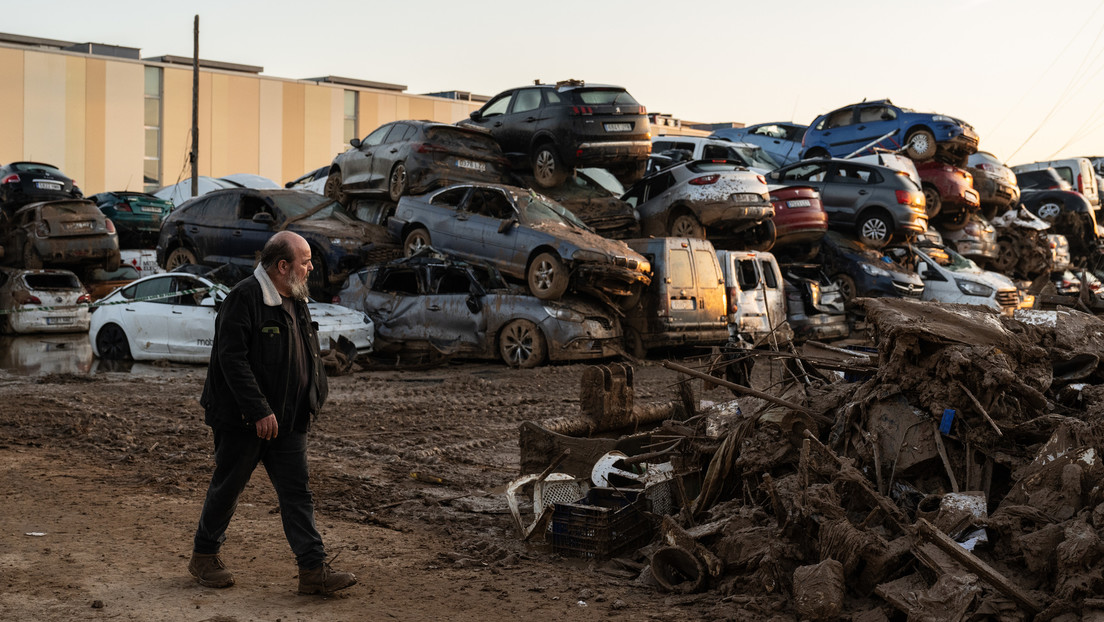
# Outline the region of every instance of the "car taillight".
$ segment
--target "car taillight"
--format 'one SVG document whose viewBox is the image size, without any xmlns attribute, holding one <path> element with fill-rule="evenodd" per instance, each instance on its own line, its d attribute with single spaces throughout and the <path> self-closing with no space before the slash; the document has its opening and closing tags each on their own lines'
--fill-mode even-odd
<svg viewBox="0 0 1104 622">
<path fill-rule="evenodd" d="M 1 181 L 0 180 L 0 184 L 17 183 L 20 179 L 18 174 L 10 174 Z"/>
<path fill-rule="evenodd" d="M 89 294 L 82 294 L 77 300 L 77 304 L 91 304 L 91 299 Z"/>
<path fill-rule="evenodd" d="M 116 205 L 116 211 L 129 212 L 133 212 L 131 206 L 126 202 L 122 202 L 117 204 Z"/>
<path fill-rule="evenodd" d="M 691 179 L 688 183 L 692 185 L 710 185 L 716 183 L 720 178 L 720 174 L 712 174 Z"/>
<path fill-rule="evenodd" d="M 912 203 L 912 197 L 909 191 L 903 190 L 896 190 L 896 198 L 898 203 L 902 205 L 908 205 Z"/>
<path fill-rule="evenodd" d="M 1081 174 L 1078 174 L 1077 178 L 1077 182 L 1078 190 L 1080 193 L 1085 194 L 1085 191 L 1082 176 Z"/>
<path fill-rule="evenodd" d="M 764 176 L 762 175 L 757 175 L 757 180 L 758 180 L 760 184 L 766 185 L 766 180 Z"/>
<path fill-rule="evenodd" d="M 448 150 L 442 146 L 436 144 L 430 143 L 423 143 L 418 145 L 416 149 L 417 153 L 429 153 L 444 152 Z"/>
<path fill-rule="evenodd" d="M 589 106 L 573 106 L 571 110 L 573 115 L 593 115 L 593 108 Z"/>
<path fill-rule="evenodd" d="M 41 300 L 36 296 L 28 294 L 25 292 L 14 292 L 13 297 L 17 304 L 24 305 L 42 305 Z"/>
<path fill-rule="evenodd" d="M 113 234 L 117 232 L 113 223 L 110 218 L 105 218 L 105 226 L 108 233 Z"/>
<path fill-rule="evenodd" d="M 646 108 L 644 105 L 640 106 L 639 113 L 641 115 L 647 115 Z"/>
<path fill-rule="evenodd" d="M 738 313 L 738 296 L 739 290 L 735 287 L 727 287 L 728 307 L 728 314 L 734 315 Z"/>
</svg>

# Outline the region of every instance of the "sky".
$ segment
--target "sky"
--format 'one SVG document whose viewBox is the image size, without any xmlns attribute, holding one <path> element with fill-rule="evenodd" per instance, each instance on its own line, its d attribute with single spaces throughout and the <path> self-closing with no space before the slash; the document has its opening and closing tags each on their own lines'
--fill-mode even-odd
<svg viewBox="0 0 1104 622">
<path fill-rule="evenodd" d="M 331 75 L 406 85 L 408 93 L 460 90 L 488 96 L 538 79 L 546 83 L 569 78 L 623 86 L 649 110 L 691 121 L 756 123 L 786 120 L 808 125 L 817 115 L 865 99 L 889 98 L 899 106 L 958 117 L 973 125 L 981 137 L 980 147 L 1010 164 L 1081 155 L 1104 155 L 1104 2 L 1085 0 L 964 0 L 721 1 L 676 2 L 579 0 L 533 1 L 361 0 L 266 1 L 41 0 L 32 11 L 24 1 L 0 0 L 0 32 L 70 41 L 112 44 L 140 48 L 142 57 L 192 54 L 193 16 L 200 15 L 200 58 L 265 67 L 263 74 L 286 79 Z"/>
</svg>

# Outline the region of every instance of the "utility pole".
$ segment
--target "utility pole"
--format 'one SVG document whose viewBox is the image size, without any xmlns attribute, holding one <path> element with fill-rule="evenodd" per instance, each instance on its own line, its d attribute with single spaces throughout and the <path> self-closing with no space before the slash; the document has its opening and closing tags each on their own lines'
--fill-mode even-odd
<svg viewBox="0 0 1104 622">
<path fill-rule="evenodd" d="M 195 198 L 198 194 L 198 157 L 199 145 L 198 130 L 199 58 L 199 17 L 197 13 L 194 20 L 193 80 L 192 113 L 192 125 L 191 129 L 192 141 L 191 150 L 189 156 L 191 167 L 191 196 Z"/>
</svg>

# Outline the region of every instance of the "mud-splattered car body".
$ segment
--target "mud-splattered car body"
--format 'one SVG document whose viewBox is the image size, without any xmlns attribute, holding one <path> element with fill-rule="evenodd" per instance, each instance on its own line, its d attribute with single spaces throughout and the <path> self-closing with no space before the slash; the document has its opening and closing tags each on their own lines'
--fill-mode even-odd
<svg viewBox="0 0 1104 622">
<path fill-rule="evenodd" d="M 8 228 L 0 233 L 0 242 L 5 250 L 3 261 L 9 265 L 18 265 L 28 269 L 38 269 L 45 266 L 73 268 L 99 266 L 114 270 L 120 263 L 120 254 L 117 235 L 112 221 L 103 215 L 95 203 L 85 200 L 63 200 L 28 204 L 16 211 Z"/>
<path fill-rule="evenodd" d="M 34 333 L 87 331 L 91 315 L 86 304 L 91 300 L 75 274 L 65 270 L 27 270 L 0 267 L 0 333 Z"/>
<path fill-rule="evenodd" d="M 409 255 L 422 246 L 430 244 L 435 248 L 468 260 L 487 262 L 509 277 L 526 281 L 532 294 L 545 300 L 556 299 L 569 290 L 590 293 L 609 302 L 633 301 L 650 281 L 650 266 L 647 260 L 620 241 L 603 238 L 595 233 L 563 206 L 533 191 L 506 185 L 471 183 L 451 186 L 423 196 L 403 198 L 388 221 L 388 231 L 403 241 L 404 253 Z"/>
<path fill-rule="evenodd" d="M 998 238 L 996 228 L 980 214 L 970 214 L 965 226 L 960 229 L 944 229 L 940 231 L 942 239 L 947 246 L 962 255 L 984 266 L 988 266 L 989 262 L 997 258 L 999 251 Z"/>
<path fill-rule="evenodd" d="M 991 218 L 1016 205 L 1020 198 L 1020 191 L 1015 173 L 995 156 L 989 152 L 979 151 L 974 154 L 970 155 L 967 161 L 967 168 L 973 176 L 973 187 L 978 192 L 982 210 L 986 218 Z"/>
<path fill-rule="evenodd" d="M 399 360 L 413 356 L 500 359 L 512 366 L 528 368 L 550 361 L 594 359 L 611 356 L 620 351 L 621 327 L 616 317 L 601 305 L 577 299 L 542 301 L 508 285 L 498 271 L 489 265 L 454 259 L 426 248 L 413 256 L 355 272 L 338 295 L 341 304 L 367 313 L 373 320 L 376 332 L 376 355 Z"/>
<path fill-rule="evenodd" d="M 762 223 L 767 222 L 775 214 L 764 177 L 731 160 L 699 160 L 671 165 L 633 185 L 621 198 L 636 208 L 640 215 L 642 235 L 705 238 L 708 230 L 708 238 L 718 248 L 729 248 L 735 243 L 742 247 L 755 246 L 757 250 L 767 250 L 774 243 L 774 225 L 769 225 L 769 243 L 760 243 L 753 231 Z"/>
<path fill-rule="evenodd" d="M 310 243 L 314 268 L 309 277 L 312 296 L 324 300 L 341 286 L 350 272 L 374 261 L 386 260 L 398 254 L 398 247 L 382 226 L 369 224 L 350 217 L 339 203 L 322 196 L 294 190 L 234 188 L 211 192 L 177 207 L 164 222 L 157 247 L 157 263 L 170 270 L 187 263 L 216 267 L 228 263 L 252 267 L 265 243 L 274 233 L 287 229 L 302 236 Z"/>
<path fill-rule="evenodd" d="M 602 237 L 621 240 L 639 237 L 640 232 L 637 214 L 633 206 L 620 199 L 624 189 L 614 175 L 604 168 L 579 168 L 560 185 L 542 190 L 542 193 L 566 208 Z M 524 186 L 535 187 L 535 179 L 523 173 L 517 173 L 518 177 Z"/>
<path fill-rule="evenodd" d="M 820 194 L 815 188 L 804 186 L 770 186 L 770 199 L 774 208 L 773 220 L 776 231 L 775 246 L 782 246 L 792 244 L 810 244 L 820 240 L 828 228 L 828 216 L 823 206 Z"/>
</svg>

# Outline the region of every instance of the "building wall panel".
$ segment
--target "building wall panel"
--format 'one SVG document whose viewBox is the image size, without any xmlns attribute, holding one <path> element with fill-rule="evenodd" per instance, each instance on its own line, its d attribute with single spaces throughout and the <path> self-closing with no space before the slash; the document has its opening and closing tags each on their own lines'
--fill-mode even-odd
<svg viewBox="0 0 1104 622">
<path fill-rule="evenodd" d="M 83 178 L 76 179 L 86 195 L 98 193 L 105 190 L 106 150 L 106 85 L 107 61 L 90 58 L 85 62 L 85 133 L 84 142 L 85 164 Z"/>
<path fill-rule="evenodd" d="M 24 57 L 24 94 L 24 159 L 50 163 L 61 167 L 65 161 L 66 56 L 41 52 L 27 51 Z"/>
<path fill-rule="evenodd" d="M 297 83 L 285 82 L 283 86 L 283 112 L 282 116 L 283 124 L 282 166 L 285 176 L 294 176 L 304 168 L 305 133 L 306 85 Z"/>
<path fill-rule="evenodd" d="M 274 180 L 287 180 L 296 177 L 292 172 L 283 170 L 283 83 L 269 80 L 259 80 L 258 155 L 258 174 Z"/>
<path fill-rule="evenodd" d="M 66 159 L 61 165 L 64 172 L 84 188 L 90 183 L 85 166 L 86 160 L 85 142 L 86 136 L 87 59 L 76 57 L 66 57 L 66 97 L 64 101 L 65 109 L 65 149 Z M 100 181 L 96 180 L 93 185 Z"/>
<path fill-rule="evenodd" d="M 334 92 L 341 93 L 341 89 L 318 85 L 305 85 L 305 107 L 303 120 L 304 147 L 300 155 L 298 170 L 289 172 L 292 178 L 333 160 L 333 147 L 332 143 L 333 127 L 340 119 L 333 118 L 333 106 Z"/>
<path fill-rule="evenodd" d="M 0 124 L 0 162 L 18 161 L 23 159 L 24 147 L 24 100 L 27 87 L 24 80 L 24 51 L 14 49 L 0 48 L 0 84 L 4 85 L 0 90 L 0 117 L 9 121 Z"/>
<path fill-rule="evenodd" d="M 230 76 L 228 86 L 229 104 L 228 149 L 228 169 L 218 174 L 245 173 L 258 174 L 260 164 L 257 146 L 259 142 L 260 90 L 260 80 L 252 77 Z"/>
<path fill-rule="evenodd" d="M 190 70 L 165 67 L 163 71 L 162 86 L 162 142 L 161 146 L 162 170 L 162 185 L 171 185 L 190 177 L 191 173 L 188 160 L 188 155 L 191 149 L 191 140 L 190 129 L 192 121 L 192 74 Z"/>
<path fill-rule="evenodd" d="M 124 188 L 138 189 L 142 188 L 144 148 L 144 68 L 141 64 L 131 63 L 107 62 L 105 76 L 104 157 L 104 189 L 112 190 Z"/>
</svg>

